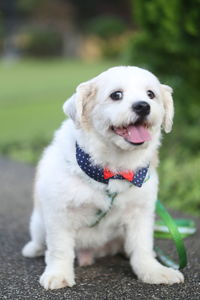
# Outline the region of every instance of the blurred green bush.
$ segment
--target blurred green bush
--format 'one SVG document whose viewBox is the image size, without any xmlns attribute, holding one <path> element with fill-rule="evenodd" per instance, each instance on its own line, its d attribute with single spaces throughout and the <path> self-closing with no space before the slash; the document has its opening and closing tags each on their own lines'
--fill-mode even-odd
<svg viewBox="0 0 200 300">
<path fill-rule="evenodd" d="M 51 56 L 60 55 L 62 51 L 63 43 L 61 33 L 48 28 L 34 27 L 36 28 L 31 28 L 27 31 L 26 35 L 27 35 L 26 43 L 24 45 L 24 51 L 25 55 L 33 56 L 38 57 L 47 57 Z"/>
<path fill-rule="evenodd" d="M 180 154 L 178 160 L 176 155 L 171 156 L 169 152 L 161 161 L 159 169 L 160 179 L 160 190 L 159 194 L 161 201 L 162 201 L 175 208 L 180 210 L 189 212 L 198 215 L 200 214 L 200 190 L 199 186 L 200 180 L 200 156 L 194 156 L 190 157 Z M 182 161 L 179 159 L 182 158 Z"/>
<path fill-rule="evenodd" d="M 198 0 L 185 1 L 179 0 L 170 0 L 166 1 L 160 0 L 150 0 L 146 1 L 140 0 L 132 0 L 133 7 L 134 19 L 137 23 L 140 29 L 137 34 L 134 35 L 129 45 L 128 53 L 127 54 L 130 62 L 134 62 L 136 61 L 142 64 L 151 65 L 152 70 L 157 72 L 160 74 L 177 75 L 186 80 L 193 86 L 198 86 L 199 82 L 200 66 L 200 28 L 199 24 L 200 16 L 200 1 Z"/>
<path fill-rule="evenodd" d="M 165 136 L 161 150 L 160 178 L 161 182 L 160 189 L 160 199 L 174 207 L 193 213 L 200 214 L 200 137 L 199 133 L 200 123 L 199 111 L 200 101 L 199 81 L 200 77 L 200 28 L 199 24 L 200 16 L 200 1 L 196 0 L 186 1 L 178 0 L 174 1 L 152 0 L 145 1 L 141 0 L 132 0 L 134 19 L 138 25 L 138 30 L 132 37 L 128 46 L 125 52 L 125 59 L 130 64 L 144 67 L 154 72 L 162 82 L 172 86 L 174 90 L 175 116 L 173 132 Z"/>
<path fill-rule="evenodd" d="M 108 39 L 112 37 L 117 36 L 123 33 L 124 33 L 125 30 L 127 30 L 127 26 L 123 20 L 117 16 L 106 16 L 102 15 L 104 16 L 98 16 L 90 20 L 87 24 L 86 29 L 89 34 L 97 35 L 98 36 L 105 39 Z"/>
<path fill-rule="evenodd" d="M 87 22 L 86 27 L 86 34 L 88 35 L 95 36 L 99 38 L 99 46 L 101 49 L 102 54 L 103 58 L 111 59 L 116 58 L 118 58 L 123 50 L 125 44 L 127 43 L 128 37 L 127 33 L 128 31 L 127 25 L 123 19 L 118 16 L 113 15 L 109 15 L 105 16 L 104 15 L 100 15 L 93 18 Z"/>
<path fill-rule="evenodd" d="M 35 165 L 38 161 L 44 148 L 48 145 L 50 141 L 46 136 L 42 135 L 37 135 L 39 136 L 33 136 L 31 140 L 25 140 L 21 141 L 17 140 L 8 142 L 9 143 L 0 143 L 0 153 L 3 155 L 8 156 L 13 159 L 17 161 L 22 161 L 31 164 Z"/>
</svg>

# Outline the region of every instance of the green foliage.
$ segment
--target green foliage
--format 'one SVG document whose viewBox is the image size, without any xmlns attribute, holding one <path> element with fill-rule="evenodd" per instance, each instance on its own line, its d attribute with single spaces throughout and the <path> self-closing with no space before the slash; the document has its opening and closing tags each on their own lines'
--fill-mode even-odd
<svg viewBox="0 0 200 300">
<path fill-rule="evenodd" d="M 127 27 L 124 21 L 120 18 L 116 16 L 97 16 L 89 21 L 87 25 L 87 31 L 88 33 L 96 35 L 104 39 L 108 39 L 119 35 L 123 33 L 127 28 Z"/>
<path fill-rule="evenodd" d="M 160 163 L 159 171 L 160 175 L 160 199 L 170 206 L 177 209 L 200 215 L 200 192 L 199 188 L 200 170 L 200 144 L 199 131 L 200 125 L 198 95 L 198 91 L 193 88 L 183 80 L 173 77 L 168 78 L 164 76 L 163 81 L 174 88 L 175 116 L 173 129 L 171 133 L 164 136 L 161 148 Z"/>
<path fill-rule="evenodd" d="M 168 152 L 172 150 L 171 145 L 173 145 L 173 149 L 177 148 L 178 149 L 180 148 L 185 155 L 190 156 L 195 156 L 199 154 L 200 146 L 199 130 L 200 126 L 199 109 L 199 90 L 193 87 L 187 82 L 184 80 L 174 76 L 167 77 L 162 75 L 160 79 L 162 83 L 165 83 L 174 88 L 173 96 L 175 108 L 175 113 L 173 131 L 167 137 L 167 147 L 165 152 L 166 156 Z M 173 152 L 177 157 L 178 160 L 179 154 L 173 150 Z"/>
<path fill-rule="evenodd" d="M 31 15 L 33 11 L 43 0 L 15 0 L 15 4 L 17 9 L 21 14 L 28 15 L 30 14 Z"/>
<path fill-rule="evenodd" d="M 197 87 L 200 69 L 200 28 L 199 24 L 200 14 L 200 1 L 198 0 L 185 1 L 181 0 L 171 0 L 167 1 L 161 0 L 150 0 L 146 1 L 140 0 L 133 0 L 133 10 L 135 18 L 141 29 L 133 38 L 130 43 L 127 55 L 129 61 L 133 64 L 137 63 L 147 65 L 151 67 L 153 71 L 156 71 L 161 74 L 175 75 L 173 74 L 179 75 L 190 83 L 192 85 Z"/>
<path fill-rule="evenodd" d="M 27 54 L 31 56 L 36 56 L 40 57 L 47 56 L 51 56 L 60 55 L 62 50 L 62 37 L 60 33 L 56 31 L 45 28 L 36 28 L 38 27 L 30 29 L 31 30 L 27 32 L 28 37 L 28 41 L 24 50 L 25 50 L 25 54 Z"/>
<path fill-rule="evenodd" d="M 172 86 L 174 90 L 175 116 L 173 132 L 165 136 L 161 150 L 160 176 L 161 180 L 160 191 L 160 199 L 173 207 L 195 213 L 200 215 L 200 192 L 199 188 L 200 172 L 200 145 L 199 130 L 200 126 L 199 109 L 200 94 L 199 89 L 200 59 L 200 28 L 199 24 L 200 16 L 200 0 L 194 0 L 189 1 L 183 0 L 171 0 L 167 1 L 161 0 L 132 0 L 134 19 L 138 25 L 138 30 L 133 36 L 126 50 L 126 58 L 128 63 L 144 67 L 154 72 L 158 76 L 162 83 Z"/>
<path fill-rule="evenodd" d="M 112 16 L 106 15 L 108 16 L 98 16 L 94 18 L 91 19 L 87 24 L 86 29 L 86 33 L 90 35 L 95 36 L 99 39 L 99 46 L 101 49 L 102 56 L 107 59 L 109 59 L 118 58 L 121 54 L 125 44 L 127 43 L 127 35 L 126 37 L 127 30 L 127 26 L 125 22 L 120 17 L 116 16 Z"/>
<path fill-rule="evenodd" d="M 50 141 L 46 136 L 42 135 L 40 136 L 33 136 L 29 142 L 29 140 L 25 140 L 21 141 L 16 139 L 15 141 L 10 141 L 7 143 L 0 143 L 0 153 L 3 155 L 8 156 L 12 159 L 19 161 L 25 162 L 31 164 L 36 164 L 38 160 L 41 155 L 41 153 L 46 146 L 47 146 Z"/>
<path fill-rule="evenodd" d="M 200 194 L 199 190 L 200 174 L 200 151 L 196 157 L 185 156 L 180 153 L 179 159 L 175 156 L 169 156 L 162 160 L 160 166 L 159 170 L 160 176 L 160 199 L 168 205 L 172 207 L 180 210 L 185 211 L 198 215 L 200 214 Z"/>
</svg>

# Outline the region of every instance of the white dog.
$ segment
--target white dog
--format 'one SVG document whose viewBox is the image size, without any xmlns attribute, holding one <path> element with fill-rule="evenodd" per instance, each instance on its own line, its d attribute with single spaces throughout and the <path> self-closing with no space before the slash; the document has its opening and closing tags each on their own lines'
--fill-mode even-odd
<svg viewBox="0 0 200 300">
<path fill-rule="evenodd" d="M 172 89 L 166 85 L 162 85 L 154 75 L 146 70 L 137 67 L 121 66 L 109 69 L 93 79 L 79 85 L 75 93 L 64 105 L 64 112 L 70 117 L 56 133 L 53 141 L 45 151 L 39 164 L 35 183 L 34 208 L 30 224 L 31 240 L 23 249 L 23 255 L 27 257 L 33 257 L 45 254 L 46 268 L 40 279 L 41 285 L 46 289 L 56 289 L 75 285 L 74 264 L 75 255 L 81 265 L 91 264 L 95 258 L 110 254 L 115 254 L 123 249 L 130 259 L 131 267 L 139 279 L 147 283 L 158 284 L 171 284 L 183 282 L 184 278 L 180 272 L 162 265 L 154 258 L 153 243 L 154 212 L 157 195 L 158 180 L 156 169 L 158 161 L 157 156 L 157 150 L 160 144 L 162 126 L 165 132 L 171 132 L 174 109 L 173 111 Z"/>
</svg>

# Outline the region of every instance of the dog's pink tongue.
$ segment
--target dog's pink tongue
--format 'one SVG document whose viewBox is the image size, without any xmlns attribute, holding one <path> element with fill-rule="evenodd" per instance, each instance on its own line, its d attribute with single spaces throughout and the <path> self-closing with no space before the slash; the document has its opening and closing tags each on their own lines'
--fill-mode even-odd
<svg viewBox="0 0 200 300">
<path fill-rule="evenodd" d="M 149 141 L 151 139 L 148 129 L 141 125 L 133 126 L 135 125 L 129 125 L 127 129 L 127 134 L 126 139 L 130 142 L 137 143 L 141 143 L 147 141 Z"/>
<path fill-rule="evenodd" d="M 118 129 L 117 128 L 116 133 L 123 137 L 130 142 L 135 143 L 142 143 L 151 139 L 150 133 L 149 133 L 148 129 L 141 125 L 130 125 L 125 129 Z"/>
</svg>

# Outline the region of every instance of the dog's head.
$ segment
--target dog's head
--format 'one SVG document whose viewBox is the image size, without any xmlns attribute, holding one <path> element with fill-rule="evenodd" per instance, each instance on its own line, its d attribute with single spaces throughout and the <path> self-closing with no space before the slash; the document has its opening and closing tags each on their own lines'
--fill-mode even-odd
<svg viewBox="0 0 200 300">
<path fill-rule="evenodd" d="M 137 67 L 128 67 L 122 66 L 112 68 L 102 73 L 91 80 L 81 84 L 77 88 L 76 93 L 68 100 L 64 103 L 64 112 L 73 119 L 77 127 L 81 128 L 86 131 L 92 131 L 109 143 L 113 143 L 118 147 L 125 150 L 134 149 L 139 147 L 146 148 L 155 138 L 158 139 L 160 135 L 161 126 L 167 133 L 171 131 L 174 111 L 173 107 L 172 90 L 169 86 L 162 85 L 156 77 L 148 71 Z"/>
</svg>

